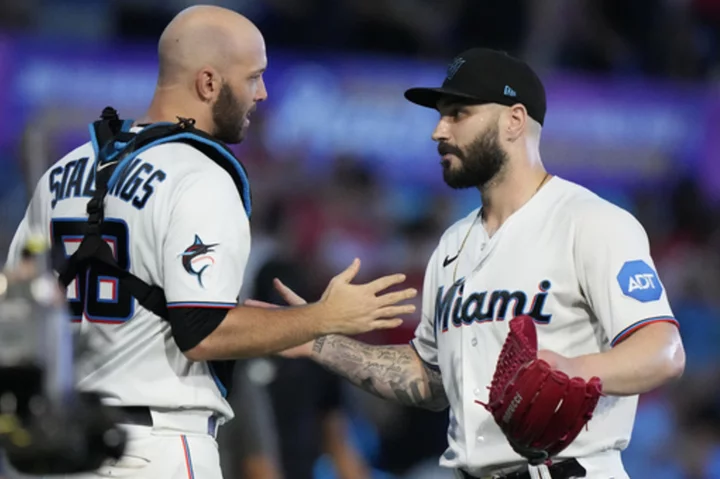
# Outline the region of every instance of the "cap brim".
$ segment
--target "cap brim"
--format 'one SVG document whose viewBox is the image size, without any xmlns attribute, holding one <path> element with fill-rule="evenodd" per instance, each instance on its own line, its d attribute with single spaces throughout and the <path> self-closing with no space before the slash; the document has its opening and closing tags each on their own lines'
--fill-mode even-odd
<svg viewBox="0 0 720 479">
<path fill-rule="evenodd" d="M 418 105 L 430 108 L 437 109 L 437 104 L 440 99 L 444 97 L 454 97 L 469 100 L 481 100 L 474 96 L 459 92 L 452 89 L 444 88 L 435 88 L 415 87 L 407 90 L 404 95 L 407 100 Z"/>
</svg>

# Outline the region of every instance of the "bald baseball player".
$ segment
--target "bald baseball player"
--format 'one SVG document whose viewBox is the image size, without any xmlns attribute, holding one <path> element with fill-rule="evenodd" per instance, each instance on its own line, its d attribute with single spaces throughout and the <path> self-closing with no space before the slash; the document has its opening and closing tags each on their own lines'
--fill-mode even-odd
<svg viewBox="0 0 720 479">
<path fill-rule="evenodd" d="M 216 438 L 218 426 L 234 417 L 226 398 L 233 359 L 273 353 L 331 333 L 355 334 L 400 325 L 399 316 L 413 312 L 413 306 L 396 304 L 417 294 L 411 288 L 382 295 L 382 291 L 405 280 L 403 275 L 390 275 L 362 285 L 350 284 L 360 266 L 358 259 L 331 281 L 319 303 L 270 311 L 237 304 L 251 243 L 248 214 L 241 194 L 227 170 L 188 143 L 170 142 L 153 146 L 137 155 L 105 197 L 103 236 L 117 262 L 140 280 L 163 288 L 167 303 L 168 321 L 141 306 L 139 300 L 123 291 L 123 278 L 99 275 L 88 267 L 67 286 L 68 301 L 77 330 L 93 347 L 88 359 L 76 366 L 80 389 L 99 392 L 107 404 L 117 408 L 130 435 L 127 453 L 120 461 L 106 466 L 88 477 L 181 478 L 221 478 Z M 256 27 L 243 16 L 223 8 L 204 6 L 185 9 L 167 26 L 159 41 L 159 76 L 156 90 L 146 115 L 135 123 L 132 133 L 162 122 L 178 122 L 178 117 L 195 119 L 195 127 L 223 143 L 240 143 L 249 128 L 251 112 L 268 96 L 262 76 L 267 66 L 264 39 Z M 9 250 L 9 267 L 19 260 L 22 247 L 33 232 L 47 237 L 69 257 L 87 232 L 89 200 L 102 169 L 113 166 L 111 160 L 99 166 L 90 141 L 74 150 L 52 166 L 41 178 Z"/>
<path fill-rule="evenodd" d="M 639 394 L 650 391 L 683 374 L 685 357 L 677 323 L 652 260 L 645 230 L 632 215 L 580 186 L 545 171 L 538 149 L 547 106 L 543 83 L 528 65 L 500 52 L 474 48 L 459 55 L 450 64 L 442 88 L 413 88 L 404 94 L 409 101 L 439 111 L 439 120 L 431 138 L 437 142 L 445 182 L 453 189 L 478 188 L 483 205 L 445 231 L 429 261 L 424 282 L 421 321 L 409 346 L 371 346 L 340 335 L 328 335 L 284 354 L 309 357 L 369 392 L 403 404 L 439 410 L 449 407 L 448 448 L 439 462 L 461 478 L 530 478 L 534 470 L 512 447 L 485 407 L 496 363 L 508 332 L 508 321 L 517 315 L 530 315 L 537 329 L 540 357 L 571 377 L 601 378 L 604 394 L 587 426 L 548 468 L 552 478 L 586 477 L 596 479 L 627 478 L 620 455 L 630 439 Z M 276 280 L 276 285 L 290 304 L 301 304 L 303 300 Z"/>
</svg>

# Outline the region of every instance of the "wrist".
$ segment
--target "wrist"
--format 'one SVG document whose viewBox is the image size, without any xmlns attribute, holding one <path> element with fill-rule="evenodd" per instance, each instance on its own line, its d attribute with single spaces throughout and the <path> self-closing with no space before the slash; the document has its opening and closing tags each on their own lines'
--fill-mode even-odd
<svg viewBox="0 0 720 479">
<path fill-rule="evenodd" d="M 311 342 L 311 346 L 308 355 L 308 357 L 316 362 L 321 363 L 323 352 L 325 348 L 326 342 L 330 336 L 322 336 L 317 338 Z"/>
<path fill-rule="evenodd" d="M 338 332 L 334 330 L 333 317 L 334 312 L 330 309 L 324 301 L 319 301 L 309 306 L 312 308 L 311 331 L 316 340 L 327 335 Z"/>
<path fill-rule="evenodd" d="M 598 354 L 589 354 L 568 359 L 571 365 L 571 369 L 575 376 L 579 377 L 588 382 L 593 377 L 598 377 L 602 379 L 601 365 L 602 359 Z"/>
<path fill-rule="evenodd" d="M 601 354 L 590 354 L 573 357 L 567 357 L 548 350 L 540 350 L 538 354 L 539 359 L 545 360 L 552 368 L 558 370 L 566 374 L 571 378 L 578 377 L 588 382 L 594 376 L 602 378 L 601 370 L 602 368 L 602 359 Z"/>
<path fill-rule="evenodd" d="M 317 338 L 312 341 L 307 355 L 308 358 L 316 362 L 320 362 L 319 361 L 321 354 L 323 340 L 324 336 L 323 337 Z M 318 345 L 318 340 L 320 342 Z"/>
</svg>

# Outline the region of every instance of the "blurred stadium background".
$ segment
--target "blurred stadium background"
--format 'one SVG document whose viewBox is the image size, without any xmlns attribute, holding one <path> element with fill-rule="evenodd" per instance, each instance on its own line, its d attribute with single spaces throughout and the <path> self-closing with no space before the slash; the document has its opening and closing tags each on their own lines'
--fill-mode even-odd
<svg viewBox="0 0 720 479">
<path fill-rule="evenodd" d="M 402 270 L 419 287 L 427 260 L 444 228 L 478 204 L 476 191 L 456 192 L 444 186 L 430 134 L 437 114 L 408 104 L 401 95 L 408 86 L 440 83 L 448 60 L 458 51 L 478 45 L 504 49 L 524 58 L 538 70 L 547 85 L 549 105 L 541 152 L 550 171 L 587 186 L 636 214 L 649 232 L 656 262 L 681 325 L 689 360 L 681 383 L 641 398 L 633 439 L 623 457 L 632 478 L 681 479 L 720 478 L 720 149 L 720 0 L 230 0 L 209 2 L 241 11 L 259 25 L 269 46 L 268 99 L 254 116 L 248 139 L 236 150 L 249 169 L 254 195 L 254 245 L 244 296 L 273 300 L 271 278 L 279 275 L 309 298 L 317 298 L 327 280 L 357 255 L 363 260 L 362 279 Z M 110 104 L 128 118 L 141 114 L 149 102 L 156 74 L 155 43 L 166 22 L 179 10 L 196 2 L 177 0 L 1 0 L 0 11 L 0 264 L 34 185 L 43 168 L 86 139 L 86 125 Z M 228 479 L 292 478 L 399 479 L 448 478 L 435 465 L 445 446 L 446 414 L 412 410 L 376 400 L 305 362 L 265 358 L 240 364 L 234 401 L 237 417 L 220 438 Z M 402 343 L 411 338 L 416 318 L 399 330 L 364 338 L 369 341 Z"/>
</svg>

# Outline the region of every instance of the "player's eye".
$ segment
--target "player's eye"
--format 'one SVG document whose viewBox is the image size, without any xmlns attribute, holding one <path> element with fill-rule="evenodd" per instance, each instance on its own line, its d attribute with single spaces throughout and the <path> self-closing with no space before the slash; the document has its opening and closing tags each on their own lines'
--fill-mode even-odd
<svg viewBox="0 0 720 479">
<path fill-rule="evenodd" d="M 440 111 L 440 115 L 441 117 L 454 118 L 456 117 L 458 113 L 458 109 L 455 107 L 449 107 L 445 108 Z"/>
</svg>

